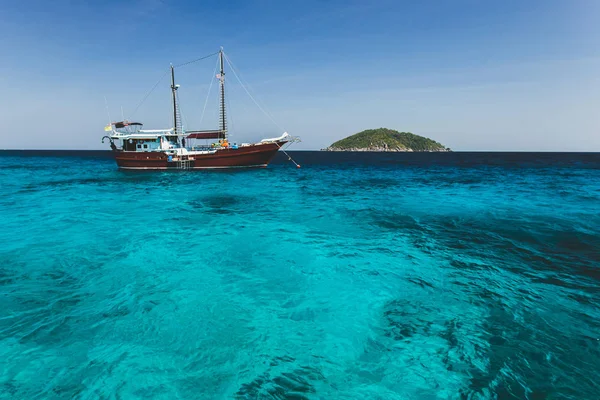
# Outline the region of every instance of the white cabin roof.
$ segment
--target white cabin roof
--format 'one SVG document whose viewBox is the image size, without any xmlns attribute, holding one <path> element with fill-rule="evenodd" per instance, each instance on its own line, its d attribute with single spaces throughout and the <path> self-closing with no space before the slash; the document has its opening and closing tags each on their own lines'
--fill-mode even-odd
<svg viewBox="0 0 600 400">
<path fill-rule="evenodd" d="M 110 137 L 114 139 L 154 139 L 158 138 L 162 136 L 186 136 L 185 132 L 181 132 L 175 135 L 173 128 L 168 129 L 152 130 L 140 130 L 136 132 L 119 132 L 114 130 Z"/>
</svg>

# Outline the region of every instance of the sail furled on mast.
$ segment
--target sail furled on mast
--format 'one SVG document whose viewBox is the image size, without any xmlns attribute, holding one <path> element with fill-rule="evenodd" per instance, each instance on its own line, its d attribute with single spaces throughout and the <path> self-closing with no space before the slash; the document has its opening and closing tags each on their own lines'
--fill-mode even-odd
<svg viewBox="0 0 600 400">
<path fill-rule="evenodd" d="M 130 122 L 126 120 L 125 121 L 113 122 L 111 124 L 112 126 L 113 124 L 116 129 L 123 128 L 129 126 L 142 126 L 143 124 L 139 122 Z"/>
<path fill-rule="evenodd" d="M 187 138 L 192 139 L 221 139 L 225 138 L 225 132 L 221 130 L 204 130 L 202 131 L 186 131 L 187 137 Z"/>
</svg>

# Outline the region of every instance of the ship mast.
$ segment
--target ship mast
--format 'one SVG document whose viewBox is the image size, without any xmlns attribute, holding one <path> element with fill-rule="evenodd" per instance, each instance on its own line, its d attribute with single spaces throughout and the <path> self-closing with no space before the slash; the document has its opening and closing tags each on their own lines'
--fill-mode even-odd
<svg viewBox="0 0 600 400">
<path fill-rule="evenodd" d="M 171 86 L 172 92 L 173 112 L 173 116 L 174 132 L 177 136 L 179 133 L 179 129 L 181 128 L 178 123 L 178 114 L 177 99 L 176 92 L 179 86 L 180 85 L 175 85 L 174 74 L 174 68 L 172 64 L 171 66 Z"/>
<path fill-rule="evenodd" d="M 220 65 L 220 73 L 219 77 L 220 83 L 220 128 L 225 140 L 227 139 L 226 119 L 225 100 L 225 94 L 224 83 L 225 79 L 224 64 L 224 58 L 223 49 L 222 46 L 219 53 Z"/>
</svg>

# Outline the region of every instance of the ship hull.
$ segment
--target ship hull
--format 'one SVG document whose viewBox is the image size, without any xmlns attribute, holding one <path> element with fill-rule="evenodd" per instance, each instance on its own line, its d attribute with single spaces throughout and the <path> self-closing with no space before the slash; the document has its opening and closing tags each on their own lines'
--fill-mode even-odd
<svg viewBox="0 0 600 400">
<path fill-rule="evenodd" d="M 119 150 L 115 152 L 115 159 L 117 164 L 120 169 L 140 170 L 174 170 L 187 169 L 191 170 L 214 169 L 259 168 L 263 168 L 267 166 L 280 148 L 286 141 L 281 142 L 260 144 L 236 148 L 220 149 L 211 154 L 191 154 L 188 156 L 176 157 L 169 161 L 169 157 L 167 153 L 154 151 L 146 152 L 124 151 Z"/>
</svg>

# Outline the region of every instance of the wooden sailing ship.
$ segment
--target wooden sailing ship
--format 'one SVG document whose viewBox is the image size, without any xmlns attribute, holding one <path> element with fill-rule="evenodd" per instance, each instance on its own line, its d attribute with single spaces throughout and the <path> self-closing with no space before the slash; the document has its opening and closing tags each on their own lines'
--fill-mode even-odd
<svg viewBox="0 0 600 400">
<path fill-rule="evenodd" d="M 187 131 L 183 129 L 178 105 L 177 92 L 179 85 L 175 85 L 175 67 L 171 66 L 171 86 L 173 111 L 173 127 L 168 129 L 148 130 L 142 129 L 143 123 L 128 121 L 111 122 L 104 130 L 112 132 L 101 140 L 108 139 L 118 167 L 122 169 L 151 170 L 186 169 L 195 170 L 204 169 L 257 168 L 266 167 L 278 151 L 283 147 L 299 140 L 285 132 L 279 137 L 264 139 L 255 143 L 231 144 L 228 139 L 227 123 L 225 105 L 225 77 L 223 48 L 218 52 L 220 73 L 216 76 L 219 80 L 220 90 L 219 130 Z M 198 140 L 205 141 L 198 145 Z M 119 146 L 114 141 L 120 141 Z"/>
</svg>

